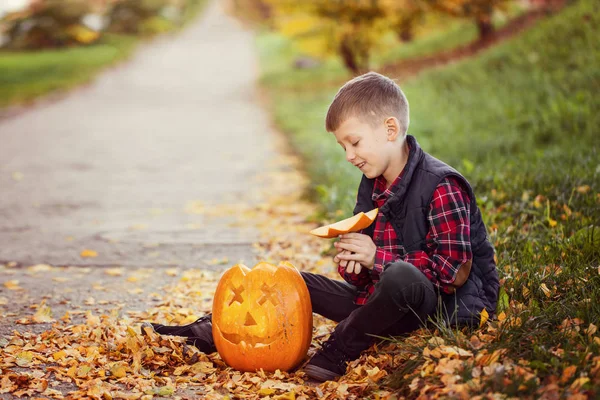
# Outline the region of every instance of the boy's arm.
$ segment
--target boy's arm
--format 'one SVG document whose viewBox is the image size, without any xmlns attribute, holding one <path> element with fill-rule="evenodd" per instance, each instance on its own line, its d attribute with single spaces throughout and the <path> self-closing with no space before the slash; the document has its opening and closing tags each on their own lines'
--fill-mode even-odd
<svg viewBox="0 0 600 400">
<path fill-rule="evenodd" d="M 431 280 L 448 293 L 454 292 L 456 287 L 462 286 L 468 278 L 472 261 L 472 254 L 470 238 L 470 201 L 466 192 L 452 176 L 442 181 L 434 192 L 428 215 L 429 229 L 427 236 L 427 251 L 419 250 L 405 254 L 404 260 L 414 265 L 419 269 Z"/>
</svg>

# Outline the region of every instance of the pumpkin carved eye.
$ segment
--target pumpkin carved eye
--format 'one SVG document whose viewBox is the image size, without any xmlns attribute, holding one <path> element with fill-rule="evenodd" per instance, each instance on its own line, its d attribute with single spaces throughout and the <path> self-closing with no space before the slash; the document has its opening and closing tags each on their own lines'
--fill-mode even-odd
<svg viewBox="0 0 600 400">
<path fill-rule="evenodd" d="M 242 296 L 242 291 L 243 293 L 244 289 L 243 285 L 241 285 L 238 287 L 233 286 L 232 289 L 234 296 L 228 305 L 230 306 L 236 301 L 241 304 L 244 300 Z"/>
<path fill-rule="evenodd" d="M 265 283 L 263 283 L 262 287 L 261 285 L 261 290 L 263 293 L 262 297 L 258 300 L 258 304 L 262 306 L 266 301 L 270 301 L 275 307 L 279 304 L 278 300 L 275 296 L 275 289 L 276 283 L 271 286 L 270 286 Z"/>
</svg>

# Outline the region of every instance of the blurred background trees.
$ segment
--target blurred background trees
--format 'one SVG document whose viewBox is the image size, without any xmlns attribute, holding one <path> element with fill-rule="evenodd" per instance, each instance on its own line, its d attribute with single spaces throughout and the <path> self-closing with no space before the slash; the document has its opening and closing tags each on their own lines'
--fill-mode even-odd
<svg viewBox="0 0 600 400">
<path fill-rule="evenodd" d="M 183 22 L 190 8 L 194 7 L 203 0 L 33 0 L 23 9 L 7 13 L 0 21 L 0 46 L 11 49 L 36 49 L 90 44 L 96 42 L 106 32 L 148 35 L 169 31 Z"/>
<path fill-rule="evenodd" d="M 493 37 L 495 33 L 494 19 L 506 20 L 512 15 L 517 15 L 534 8 L 545 7 L 559 0 L 313 0 L 304 2 L 292 0 L 232 0 L 234 12 L 252 23 L 262 25 L 270 29 L 275 29 L 294 40 L 306 55 L 318 59 L 323 59 L 334 56 L 339 58 L 350 72 L 358 74 L 369 69 L 373 55 L 384 47 L 410 41 L 417 35 L 423 33 L 424 28 L 433 20 L 438 25 L 457 20 L 464 21 L 475 25 L 478 33 L 477 41 L 485 41 Z M 390 45 L 390 35 L 396 38 L 397 42 Z"/>
</svg>

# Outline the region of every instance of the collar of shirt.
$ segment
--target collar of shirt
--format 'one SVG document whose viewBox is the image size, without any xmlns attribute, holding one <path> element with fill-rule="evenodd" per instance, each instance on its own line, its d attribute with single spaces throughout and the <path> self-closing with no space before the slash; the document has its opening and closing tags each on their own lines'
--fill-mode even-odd
<svg viewBox="0 0 600 400">
<path fill-rule="evenodd" d="M 395 193 L 398 189 L 399 184 L 406 170 L 406 164 L 402 171 L 389 187 L 386 187 L 386 181 L 382 174 L 375 179 L 372 196 L 372 200 L 381 206 L 385 201 Z M 409 155 L 412 149 L 409 145 Z"/>
</svg>

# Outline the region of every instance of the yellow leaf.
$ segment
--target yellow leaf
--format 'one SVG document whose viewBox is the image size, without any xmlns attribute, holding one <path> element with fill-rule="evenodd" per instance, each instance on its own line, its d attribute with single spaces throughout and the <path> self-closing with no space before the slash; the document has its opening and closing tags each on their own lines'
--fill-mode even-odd
<svg viewBox="0 0 600 400">
<path fill-rule="evenodd" d="M 90 258 L 97 257 L 98 255 L 98 253 L 96 251 L 88 249 L 84 249 L 86 250 L 81 251 L 80 256 L 83 258 Z"/>
<path fill-rule="evenodd" d="M 118 378 L 122 378 L 126 376 L 127 372 L 127 365 L 123 362 L 120 362 L 113 364 L 110 369 L 110 372 L 113 377 Z"/>
<path fill-rule="evenodd" d="M 546 296 L 547 297 L 551 297 L 552 294 L 550 290 L 546 285 L 545 283 L 542 283 L 540 286 L 541 289 Z"/>
<path fill-rule="evenodd" d="M 34 322 L 39 323 L 47 323 L 55 321 L 52 317 L 52 311 L 50 307 L 45 304 L 46 302 L 44 299 L 39 306 L 37 310 L 32 319 Z"/>
<path fill-rule="evenodd" d="M 146 391 L 146 394 L 152 394 L 160 396 L 172 396 L 174 393 L 174 388 L 170 386 L 163 386 L 163 387 L 151 389 Z"/>
<path fill-rule="evenodd" d="M 216 371 L 216 369 L 213 364 L 212 362 L 206 361 L 202 361 L 195 363 L 191 368 L 191 372 L 195 374 L 199 373 L 210 374 Z"/>
<path fill-rule="evenodd" d="M 109 268 L 105 270 L 105 274 L 106 274 L 110 276 L 122 276 L 123 274 L 123 268 Z"/>
<path fill-rule="evenodd" d="M 262 396 L 268 396 L 273 394 L 277 391 L 275 389 L 271 388 L 261 388 L 258 392 L 259 395 Z"/>
<path fill-rule="evenodd" d="M 580 377 L 573 382 L 571 386 L 571 389 L 578 389 L 590 381 L 591 380 L 587 377 Z"/>
<path fill-rule="evenodd" d="M 165 274 L 173 277 L 178 275 L 179 271 L 177 268 L 170 268 L 165 270 Z"/>
<path fill-rule="evenodd" d="M 589 185 L 583 185 L 576 188 L 576 189 L 578 193 L 584 194 L 586 193 L 591 189 Z"/>
<path fill-rule="evenodd" d="M 181 365 L 183 366 L 179 366 L 173 371 L 173 375 L 175 376 L 179 376 L 188 371 L 191 367 L 190 365 Z"/>
<path fill-rule="evenodd" d="M 63 349 L 52 354 L 53 359 L 56 361 L 61 360 L 66 357 L 66 353 Z"/>
<path fill-rule="evenodd" d="M 274 397 L 275 400 L 295 400 L 296 398 L 295 392 L 293 391 L 291 391 L 284 394 Z"/>
<path fill-rule="evenodd" d="M 32 361 L 33 359 L 33 353 L 29 351 L 22 351 L 16 355 L 16 364 L 22 367 L 28 366 Z"/>
<path fill-rule="evenodd" d="M 549 222 L 550 227 L 555 227 L 557 225 L 557 221 L 549 217 L 548 220 L 548 224 Z"/>
<path fill-rule="evenodd" d="M 489 317 L 489 315 L 486 309 L 485 308 L 481 311 L 480 316 L 480 328 L 488 321 Z"/>
<path fill-rule="evenodd" d="M 589 336 L 591 337 L 592 336 L 596 333 L 597 329 L 597 326 L 592 323 L 591 322 L 589 326 L 586 330 L 585 333 Z"/>
<path fill-rule="evenodd" d="M 83 364 L 79 366 L 76 371 L 76 376 L 80 378 L 84 378 L 88 376 L 91 370 L 92 369 L 90 365 L 86 364 Z"/>
<path fill-rule="evenodd" d="M 23 290 L 23 288 L 19 286 L 19 280 L 11 280 L 4 282 L 4 286 L 8 289 L 11 290 L 15 290 L 20 291 L 18 290 Z"/>
</svg>

